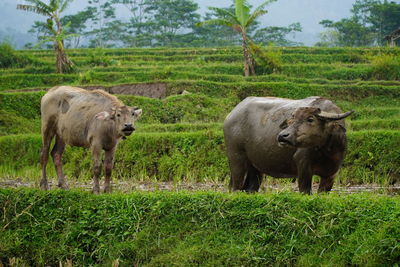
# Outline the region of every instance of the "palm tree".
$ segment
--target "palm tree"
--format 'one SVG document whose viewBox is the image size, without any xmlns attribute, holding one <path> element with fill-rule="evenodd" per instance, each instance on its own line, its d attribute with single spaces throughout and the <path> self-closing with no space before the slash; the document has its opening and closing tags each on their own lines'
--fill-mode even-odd
<svg viewBox="0 0 400 267">
<path fill-rule="evenodd" d="M 18 4 L 17 9 L 21 10 L 30 11 L 48 17 L 47 20 L 46 27 L 50 34 L 49 38 L 44 38 L 41 43 L 52 41 L 54 43 L 54 47 L 56 54 L 56 69 L 58 73 L 69 72 L 73 68 L 73 64 L 68 58 L 65 52 L 64 40 L 73 35 L 66 35 L 60 20 L 60 15 L 68 6 L 73 0 L 50 0 L 49 4 L 47 4 L 43 1 L 37 0 L 26 0 L 24 1 L 30 4 Z"/>
<path fill-rule="evenodd" d="M 250 13 L 250 7 L 246 0 L 235 0 L 235 14 L 226 9 L 219 8 L 213 7 L 209 7 L 210 10 L 214 11 L 219 18 L 215 19 L 208 20 L 200 23 L 197 25 L 221 25 L 225 26 L 230 27 L 238 33 L 239 33 L 242 39 L 242 45 L 244 60 L 244 72 L 245 76 L 255 75 L 254 62 L 251 54 L 249 50 L 249 45 L 251 41 L 247 33 L 248 29 L 255 21 L 259 17 L 267 13 L 266 6 L 271 3 L 278 0 L 268 0 L 263 3 L 255 9 L 253 13 Z"/>
</svg>

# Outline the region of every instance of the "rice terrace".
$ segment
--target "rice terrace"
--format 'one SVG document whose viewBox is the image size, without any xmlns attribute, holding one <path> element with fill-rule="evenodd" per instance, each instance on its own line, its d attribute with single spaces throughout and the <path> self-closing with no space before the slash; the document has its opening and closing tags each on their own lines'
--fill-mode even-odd
<svg viewBox="0 0 400 267">
<path fill-rule="evenodd" d="M 323 38 L 314 46 L 301 44 L 283 37 L 271 45 L 265 31 L 257 31 L 250 27 L 275 1 L 259 1 L 260 6 L 246 1 L 234 0 L 229 8 L 211 8 L 209 16 L 195 18 L 190 32 L 183 22 L 184 33 L 156 34 L 155 21 L 141 24 L 148 33 L 141 35 L 130 28 L 131 39 L 122 38 L 109 45 L 117 29 L 113 28 L 88 33 L 67 31 L 79 26 L 58 17 L 72 0 L 28 0 L 12 4 L 16 12 L 36 12 L 48 21 L 31 28 L 44 36 L 38 39 L 39 45 L 27 45 L 21 49 L 0 38 L 0 267 L 5 266 L 400 266 L 400 53 L 398 33 L 400 17 L 389 32 L 368 42 L 352 44 L 346 35 L 341 39 Z M 157 13 L 184 2 L 198 8 L 197 1 L 186 0 L 114 1 L 110 6 L 96 0 L 98 14 L 110 11 L 113 6 L 131 4 L 134 12 L 142 9 L 161 21 Z M 380 5 L 400 11 L 400 2 L 358 0 L 351 12 L 366 12 L 356 7 L 368 7 L 370 18 L 374 16 L 374 8 Z M 323 26 L 341 35 L 339 22 L 320 22 Z M 265 113 L 256 116 L 258 105 L 270 105 Z M 89 27 L 99 27 L 92 12 Z M 110 15 L 103 27 L 115 26 Z M 340 135 L 341 143 L 332 143 L 336 135 Z M 295 25 L 286 32 L 300 31 Z"/>
</svg>

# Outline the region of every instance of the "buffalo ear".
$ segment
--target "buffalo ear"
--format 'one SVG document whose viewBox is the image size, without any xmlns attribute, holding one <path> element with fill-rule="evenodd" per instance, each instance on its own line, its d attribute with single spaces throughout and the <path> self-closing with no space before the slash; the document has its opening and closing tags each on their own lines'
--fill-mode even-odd
<svg viewBox="0 0 400 267">
<path fill-rule="evenodd" d="M 112 117 L 110 117 L 110 113 L 106 111 L 102 111 L 104 112 L 100 112 L 95 115 L 95 118 L 99 120 L 107 120 L 107 119 Z"/>
<path fill-rule="evenodd" d="M 142 109 L 136 108 L 135 107 L 132 114 L 135 118 L 139 118 L 142 114 Z"/>
<path fill-rule="evenodd" d="M 288 120 L 287 119 L 285 120 L 279 125 L 280 129 L 286 129 L 288 126 Z"/>
<path fill-rule="evenodd" d="M 112 107 L 111 110 L 110 118 L 111 120 L 115 120 L 115 116 L 117 111 L 115 107 Z"/>
</svg>

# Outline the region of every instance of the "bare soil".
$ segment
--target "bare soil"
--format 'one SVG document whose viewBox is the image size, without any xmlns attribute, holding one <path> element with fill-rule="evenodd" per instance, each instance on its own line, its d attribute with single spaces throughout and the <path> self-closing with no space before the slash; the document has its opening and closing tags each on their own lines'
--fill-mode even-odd
<svg viewBox="0 0 400 267">
<path fill-rule="evenodd" d="M 173 192 L 180 191 L 204 191 L 229 192 L 227 184 L 212 182 L 199 183 L 191 182 L 149 182 L 121 181 L 114 181 L 112 182 L 114 192 L 120 192 L 127 193 L 137 191 L 145 192 L 164 191 L 169 191 Z M 386 187 L 374 184 L 365 184 L 363 185 L 335 185 L 332 191 L 346 194 L 368 192 L 380 194 L 396 195 L 400 195 L 400 184 L 391 185 Z M 266 183 L 264 182 L 259 192 L 272 192 L 291 191 L 298 192 L 297 183 L 284 183 L 278 182 Z M 21 179 L 0 179 L 0 188 L 18 188 L 22 187 L 35 188 L 39 188 L 38 182 L 25 181 Z M 86 191 L 91 191 L 93 183 L 89 182 L 71 181 L 70 179 L 69 184 L 70 188 L 79 189 Z M 57 181 L 49 181 L 50 189 L 57 189 Z M 318 188 L 318 183 L 313 183 L 313 192 L 317 192 Z"/>
<path fill-rule="evenodd" d="M 159 99 L 164 99 L 167 95 L 167 83 L 138 83 L 136 84 L 123 84 L 111 86 L 94 85 L 86 86 L 78 86 L 88 90 L 92 90 L 101 89 L 107 92 L 112 94 L 129 95 L 142 96 Z M 30 92 L 46 90 L 46 92 L 49 88 L 33 88 L 29 89 L 23 89 L 7 90 L 4 92 Z"/>
</svg>

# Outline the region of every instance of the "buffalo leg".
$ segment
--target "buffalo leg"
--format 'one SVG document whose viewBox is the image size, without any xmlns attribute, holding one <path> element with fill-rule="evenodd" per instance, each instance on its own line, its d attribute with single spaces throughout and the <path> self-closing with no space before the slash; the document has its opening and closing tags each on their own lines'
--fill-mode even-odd
<svg viewBox="0 0 400 267">
<path fill-rule="evenodd" d="M 333 187 L 335 175 L 331 175 L 333 176 L 323 177 L 321 177 L 321 180 L 319 184 L 318 192 L 327 192 L 331 191 L 332 187 Z"/>
<path fill-rule="evenodd" d="M 262 180 L 262 176 L 260 172 L 250 164 L 248 164 L 248 170 L 246 175 L 245 182 L 243 189 L 245 191 L 251 193 L 256 192 L 259 190 Z"/>
<path fill-rule="evenodd" d="M 229 187 L 230 185 L 230 190 L 233 191 L 243 190 L 243 188 L 248 170 L 247 158 L 243 156 L 238 156 L 238 153 L 233 153 L 231 154 L 234 154 L 234 156 L 228 156 L 229 158 L 229 163 L 231 174 Z M 230 155 L 231 153 L 227 153 Z"/>
<path fill-rule="evenodd" d="M 42 172 L 42 176 L 40 182 L 40 188 L 44 190 L 48 190 L 49 189 L 46 172 L 47 162 L 48 164 L 49 153 L 51 142 L 55 134 L 53 129 L 50 127 L 42 126 L 42 147 L 40 160 Z"/>
<path fill-rule="evenodd" d="M 294 155 L 293 157 L 295 161 L 297 166 L 298 178 L 298 182 L 299 192 L 307 194 L 311 194 L 312 184 L 312 171 L 310 165 L 310 164 L 307 159 L 310 157 L 307 150 L 303 149 L 299 149 Z"/>
<path fill-rule="evenodd" d="M 105 193 L 111 193 L 112 190 L 111 185 L 111 177 L 113 165 L 113 159 L 115 150 L 113 149 L 109 151 L 105 151 L 105 158 L 104 163 L 105 173 L 104 192 Z"/>
<path fill-rule="evenodd" d="M 99 146 L 92 146 L 92 150 L 93 168 L 93 193 L 98 194 L 100 193 L 99 176 L 100 178 L 101 170 L 101 147 Z"/>
<path fill-rule="evenodd" d="M 298 182 L 299 191 L 302 193 L 307 194 L 311 194 L 312 180 L 312 175 L 304 175 L 301 177 L 299 177 Z"/>
<path fill-rule="evenodd" d="M 307 194 L 311 194 L 312 184 L 312 172 L 310 168 L 306 167 L 303 167 L 298 169 L 298 183 L 299 191 L 302 193 Z M 301 165 L 299 166 L 303 166 L 305 165 Z"/>
<path fill-rule="evenodd" d="M 65 178 L 63 174 L 62 167 L 62 156 L 65 148 L 65 144 L 63 140 L 57 135 L 56 134 L 56 139 L 55 144 L 51 152 L 51 153 L 55 167 L 58 179 L 58 187 L 62 189 L 67 189 L 69 188 Z"/>
</svg>

